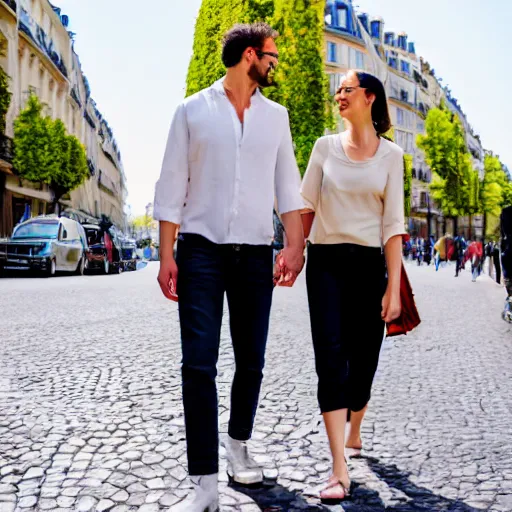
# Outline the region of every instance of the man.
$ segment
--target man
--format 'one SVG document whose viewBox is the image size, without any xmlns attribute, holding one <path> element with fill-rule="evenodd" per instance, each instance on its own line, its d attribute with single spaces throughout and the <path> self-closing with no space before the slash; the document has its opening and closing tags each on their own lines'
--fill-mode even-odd
<svg viewBox="0 0 512 512">
<path fill-rule="evenodd" d="M 215 379 L 225 292 L 229 306 L 231 334 L 236 366 L 232 389 L 229 434 L 225 441 L 230 476 L 238 483 L 253 484 L 263 481 L 263 472 L 249 455 L 245 442 L 250 439 L 259 397 L 273 288 L 273 209 L 275 196 L 286 234 L 286 245 L 281 254 L 280 284 L 292 284 L 303 266 L 304 237 L 300 213 L 303 204 L 299 194 L 300 178 L 295 160 L 287 112 L 285 108 L 265 98 L 258 89 L 271 85 L 273 72 L 278 63 L 275 31 L 267 23 L 234 26 L 224 37 L 222 59 L 227 69 L 226 76 L 208 88 L 187 99 L 177 108 L 170 131 L 160 179 L 156 187 L 154 215 L 160 222 L 161 265 L 158 280 L 165 297 L 179 302 L 183 358 L 182 365 L 183 393 L 189 470 L 195 494 L 171 510 L 193 512 L 216 510 L 218 503 L 218 411 Z M 173 257 L 173 243 L 178 224 L 180 228 L 176 262 Z"/>
</svg>

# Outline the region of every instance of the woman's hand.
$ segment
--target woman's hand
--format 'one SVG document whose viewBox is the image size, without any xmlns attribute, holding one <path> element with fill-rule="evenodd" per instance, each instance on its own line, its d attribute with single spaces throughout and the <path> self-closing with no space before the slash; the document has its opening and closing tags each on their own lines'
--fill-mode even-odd
<svg viewBox="0 0 512 512">
<path fill-rule="evenodd" d="M 398 290 L 394 290 L 388 287 L 386 291 L 382 300 L 382 312 L 381 314 L 383 319 L 387 324 L 399 317 L 401 313 L 401 302 L 399 288 Z"/>
</svg>

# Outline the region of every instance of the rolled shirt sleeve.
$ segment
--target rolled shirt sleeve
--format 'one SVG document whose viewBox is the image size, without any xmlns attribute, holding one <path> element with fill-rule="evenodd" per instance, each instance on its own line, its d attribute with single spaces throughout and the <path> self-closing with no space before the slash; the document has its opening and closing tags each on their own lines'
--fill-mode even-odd
<svg viewBox="0 0 512 512">
<path fill-rule="evenodd" d="M 300 175 L 296 161 L 289 124 L 289 117 L 287 111 L 284 111 L 284 122 L 282 139 L 278 149 L 277 155 L 275 177 L 275 190 L 277 201 L 278 210 L 280 214 L 303 209 L 303 203 L 300 194 Z"/>
<path fill-rule="evenodd" d="M 160 176 L 155 188 L 154 211 L 154 219 L 180 224 L 182 219 L 182 212 L 187 193 L 189 174 L 188 156 L 189 144 L 189 136 L 186 115 L 186 109 L 184 104 L 180 104 L 176 110 L 171 124 Z"/>
<path fill-rule="evenodd" d="M 396 159 L 396 163 L 389 169 L 387 182 L 384 193 L 384 205 L 382 227 L 382 241 L 384 247 L 392 237 L 399 235 L 405 235 L 404 195 L 404 169 L 403 152 L 397 152 Z"/>
<path fill-rule="evenodd" d="M 316 211 L 320 197 L 323 174 L 323 162 L 324 160 L 321 149 L 322 143 L 322 139 L 319 139 L 314 145 L 307 169 L 303 179 L 300 191 L 303 199 L 304 207 Z"/>
</svg>

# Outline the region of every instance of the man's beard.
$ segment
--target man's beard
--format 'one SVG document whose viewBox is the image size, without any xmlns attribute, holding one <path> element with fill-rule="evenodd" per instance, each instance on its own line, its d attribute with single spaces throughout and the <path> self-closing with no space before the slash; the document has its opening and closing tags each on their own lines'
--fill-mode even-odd
<svg viewBox="0 0 512 512">
<path fill-rule="evenodd" d="M 262 74 L 258 69 L 254 63 L 249 70 L 248 74 L 251 79 L 258 83 L 259 86 L 264 88 L 276 85 L 273 78 L 274 72 L 273 74 L 274 68 L 271 64 L 265 74 Z"/>
</svg>

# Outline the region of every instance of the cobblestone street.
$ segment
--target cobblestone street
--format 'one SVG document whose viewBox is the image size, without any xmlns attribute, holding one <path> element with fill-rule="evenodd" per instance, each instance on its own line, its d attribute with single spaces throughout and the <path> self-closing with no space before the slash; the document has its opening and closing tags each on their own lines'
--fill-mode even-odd
<svg viewBox="0 0 512 512">
<path fill-rule="evenodd" d="M 162 296 L 156 284 L 157 263 L 141 271 L 112 276 L 1 279 L 0 347 L 0 512 L 25 511 L 73 511 L 154 512 L 166 510 L 187 493 L 185 447 L 180 385 L 180 357 L 177 307 Z M 499 318 L 506 292 L 484 275 L 473 284 L 468 270 L 455 280 L 454 269 L 408 266 L 423 323 L 411 336 L 386 341 L 364 430 L 363 458 L 350 460 L 351 474 L 356 486 L 352 500 L 342 505 L 346 511 L 512 511 L 512 328 Z M 252 448 L 266 468 L 268 480 L 263 488 L 232 488 L 223 471 L 221 511 L 343 510 L 339 507 L 326 508 L 303 492 L 327 479 L 329 471 L 328 445 L 316 402 L 316 385 L 304 277 L 293 289 L 276 289 L 263 391 Z M 225 317 L 218 377 L 221 431 L 227 430 L 229 390 L 234 366 Z"/>
</svg>

